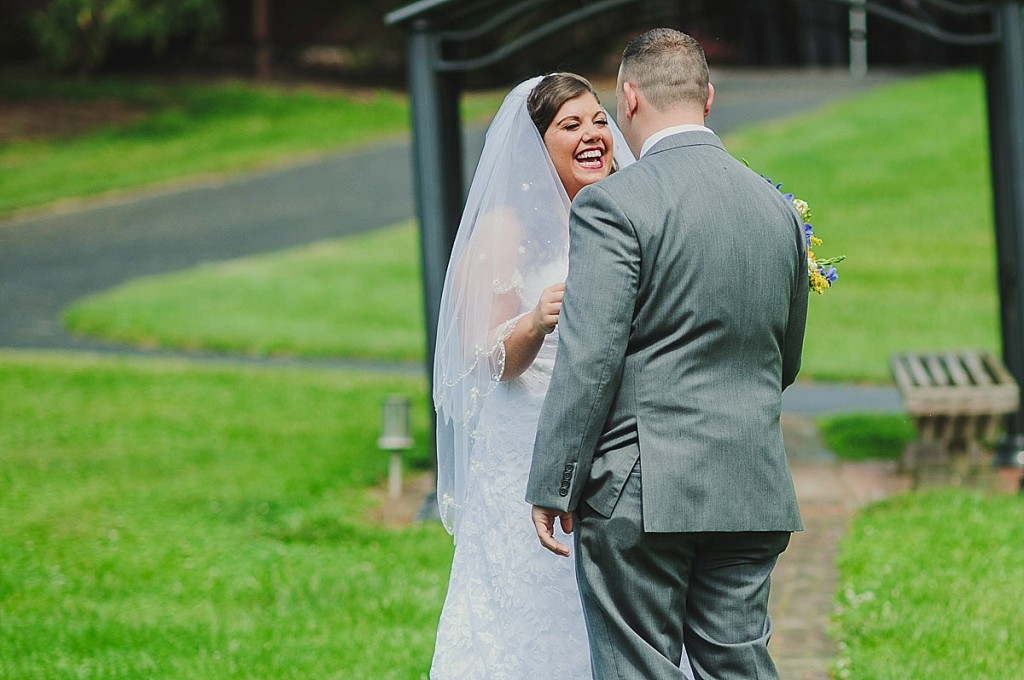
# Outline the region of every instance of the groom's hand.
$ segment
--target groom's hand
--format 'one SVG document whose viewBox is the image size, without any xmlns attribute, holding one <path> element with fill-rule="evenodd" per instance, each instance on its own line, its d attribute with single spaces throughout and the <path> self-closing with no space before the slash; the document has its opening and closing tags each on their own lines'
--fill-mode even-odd
<svg viewBox="0 0 1024 680">
<path fill-rule="evenodd" d="M 556 518 L 558 519 L 564 532 L 571 533 L 573 529 L 572 514 L 558 510 L 533 505 L 532 512 L 532 517 L 537 534 L 543 547 L 556 554 L 565 557 L 569 557 L 569 548 L 555 539 L 554 534 L 554 527 Z"/>
</svg>

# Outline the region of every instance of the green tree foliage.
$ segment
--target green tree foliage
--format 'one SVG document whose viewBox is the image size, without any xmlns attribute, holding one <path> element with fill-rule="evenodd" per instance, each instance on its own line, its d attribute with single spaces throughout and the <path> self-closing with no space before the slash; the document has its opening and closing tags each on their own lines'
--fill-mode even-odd
<svg viewBox="0 0 1024 680">
<path fill-rule="evenodd" d="M 51 67 L 60 70 L 75 70 L 83 74 L 89 73 L 103 62 L 111 47 L 116 44 L 149 45 L 157 55 L 165 51 L 172 38 L 187 37 L 201 43 L 214 36 L 220 28 L 223 14 L 219 0 L 51 0 L 47 6 L 33 17 L 32 25 L 39 50 Z"/>
</svg>

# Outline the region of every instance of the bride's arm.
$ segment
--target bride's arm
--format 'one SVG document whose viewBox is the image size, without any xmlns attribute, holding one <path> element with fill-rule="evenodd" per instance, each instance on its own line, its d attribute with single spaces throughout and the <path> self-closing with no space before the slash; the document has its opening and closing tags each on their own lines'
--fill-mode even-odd
<svg viewBox="0 0 1024 680">
<path fill-rule="evenodd" d="M 510 380 L 519 376 L 528 369 L 535 359 L 544 341 L 545 336 L 551 333 L 557 324 L 565 283 L 559 283 L 548 287 L 543 291 L 537 304 L 534 309 L 520 316 L 504 341 L 504 367 L 500 380 Z"/>
<path fill-rule="evenodd" d="M 557 323 L 564 287 L 563 282 L 544 289 L 534 309 L 522 313 L 521 282 L 519 275 L 520 229 L 515 215 L 508 210 L 495 210 L 481 217 L 456 270 L 456 289 L 465 292 L 455 311 L 460 328 L 458 336 L 469 371 L 484 370 L 495 380 L 511 380 L 525 372 L 534 361 L 547 335 L 553 331 Z M 480 319 L 482 314 L 487 318 L 485 336 L 475 335 L 475 319 Z"/>
</svg>

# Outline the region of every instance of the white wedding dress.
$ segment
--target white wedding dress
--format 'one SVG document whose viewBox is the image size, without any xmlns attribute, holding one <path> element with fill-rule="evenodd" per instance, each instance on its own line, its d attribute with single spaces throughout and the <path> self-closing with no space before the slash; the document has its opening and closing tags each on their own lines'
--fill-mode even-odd
<svg viewBox="0 0 1024 680">
<path fill-rule="evenodd" d="M 541 547 L 530 517 L 530 507 L 524 500 L 538 418 L 551 375 L 558 340 L 556 331 L 548 335 L 534 363 L 520 377 L 500 384 L 484 403 L 473 438 L 474 448 L 461 523 L 458 530 L 447 598 L 441 615 L 430 678 L 434 680 L 589 680 L 591 676 L 587 635 L 574 570 L 574 559 L 556 556 Z M 550 262 L 551 274 L 528 280 L 564 281 L 565 262 Z M 533 308 L 542 291 L 521 289 L 522 313 Z M 561 536 L 560 541 L 572 546 L 571 537 Z"/>
</svg>

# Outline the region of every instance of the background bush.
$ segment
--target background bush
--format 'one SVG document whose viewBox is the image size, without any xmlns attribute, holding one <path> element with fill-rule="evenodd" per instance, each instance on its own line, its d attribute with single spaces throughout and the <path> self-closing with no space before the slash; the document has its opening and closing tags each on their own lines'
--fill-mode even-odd
<svg viewBox="0 0 1024 680">
<path fill-rule="evenodd" d="M 47 7 L 36 14 L 31 22 L 39 52 L 49 65 L 58 70 L 74 70 L 83 74 L 91 72 L 102 63 L 113 45 L 118 44 L 146 47 L 159 54 L 165 51 L 172 39 L 187 38 L 201 44 L 213 38 L 219 31 L 222 19 L 222 10 L 218 0 L 52 0 Z"/>
</svg>

